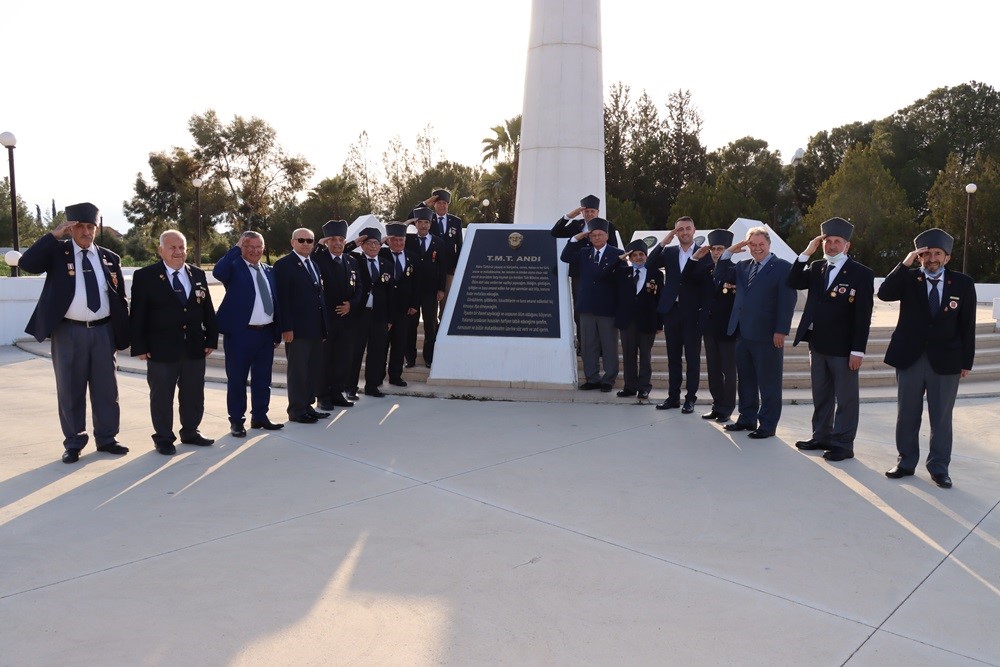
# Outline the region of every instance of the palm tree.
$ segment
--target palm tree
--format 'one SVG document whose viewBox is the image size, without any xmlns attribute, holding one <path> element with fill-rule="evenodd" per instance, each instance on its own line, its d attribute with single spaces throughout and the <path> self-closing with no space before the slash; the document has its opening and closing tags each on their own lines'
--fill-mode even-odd
<svg viewBox="0 0 1000 667">
<path fill-rule="evenodd" d="M 518 115 L 505 121 L 503 125 L 493 126 L 492 130 L 495 136 L 483 139 L 482 161 L 485 165 L 486 161 L 510 161 L 517 162 L 519 151 L 522 115 Z"/>
<path fill-rule="evenodd" d="M 495 162 L 492 172 L 486 173 L 481 180 L 483 194 L 495 202 L 495 210 L 499 220 L 513 221 L 519 157 L 521 126 L 521 114 L 505 121 L 503 125 L 498 125 L 491 128 L 494 136 L 483 139 L 482 163 Z"/>
</svg>

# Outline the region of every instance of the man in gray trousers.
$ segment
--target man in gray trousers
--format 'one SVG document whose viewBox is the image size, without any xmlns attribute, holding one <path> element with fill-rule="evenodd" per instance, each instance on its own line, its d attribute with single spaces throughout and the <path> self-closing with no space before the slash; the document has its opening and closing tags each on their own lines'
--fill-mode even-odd
<svg viewBox="0 0 1000 667">
<path fill-rule="evenodd" d="M 874 296 L 874 271 L 848 257 L 854 226 L 843 218 L 832 218 L 820 224 L 821 234 L 813 239 L 791 267 L 787 280 L 788 287 L 808 290 L 807 299 L 793 344 L 807 340 L 810 352 L 811 386 L 814 407 L 811 439 L 795 443 L 799 450 L 825 450 L 823 457 L 830 462 L 854 458 L 854 444 L 859 418 L 859 374 L 869 336 Z M 809 264 L 809 259 L 822 245 L 824 257 Z"/>
<path fill-rule="evenodd" d="M 885 355 L 885 363 L 897 369 L 897 385 L 898 411 L 895 437 L 899 456 L 897 465 L 884 474 L 893 480 L 913 475 L 919 459 L 919 434 L 925 393 L 930 425 L 930 441 L 926 467 L 932 479 L 939 487 L 949 488 L 953 485 L 949 473 L 952 444 L 952 415 L 960 379 L 968 376 L 973 366 L 975 350 L 975 314 L 977 301 L 974 281 L 969 276 L 946 268 L 951 256 L 954 239 L 940 228 L 921 232 L 914 240 L 915 249 L 888 275 L 877 293 L 882 301 L 900 301 L 898 322 Z M 918 257 L 920 267 L 913 266 Z"/>
</svg>

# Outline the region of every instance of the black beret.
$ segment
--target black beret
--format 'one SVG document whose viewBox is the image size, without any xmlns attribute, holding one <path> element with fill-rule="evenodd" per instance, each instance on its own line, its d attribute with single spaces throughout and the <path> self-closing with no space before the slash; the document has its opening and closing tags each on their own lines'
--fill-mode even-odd
<svg viewBox="0 0 1000 667">
<path fill-rule="evenodd" d="M 607 233 L 609 229 L 609 222 L 603 218 L 595 217 L 587 225 L 589 231 L 603 231 Z"/>
<path fill-rule="evenodd" d="M 949 256 L 952 252 L 954 241 L 953 237 L 943 230 L 939 228 L 934 228 L 920 233 L 914 240 L 914 244 L 915 250 L 922 247 L 933 248 L 938 248 L 944 251 Z"/>
<path fill-rule="evenodd" d="M 854 229 L 854 225 L 848 221 L 842 218 L 834 217 L 820 224 L 821 233 L 828 236 L 837 236 L 849 241 L 852 235 Z"/>
<path fill-rule="evenodd" d="M 330 220 L 323 224 L 322 229 L 322 233 L 324 237 L 347 237 L 348 223 L 344 220 Z"/>
<path fill-rule="evenodd" d="M 381 241 L 382 237 L 381 231 L 377 228 L 373 227 L 362 229 L 358 236 L 366 236 L 366 241 L 374 239 L 374 240 Z"/>
<path fill-rule="evenodd" d="M 443 189 L 439 189 L 432 192 L 432 196 L 437 196 L 438 200 L 450 203 L 451 199 L 451 193 L 447 190 Z"/>
<path fill-rule="evenodd" d="M 581 207 L 587 208 L 598 209 L 600 206 L 600 199 L 593 195 L 588 195 L 580 200 Z"/>
<path fill-rule="evenodd" d="M 425 220 L 430 221 L 434 215 L 432 210 L 429 207 L 421 206 L 412 210 L 410 213 L 409 219 Z"/>
<path fill-rule="evenodd" d="M 624 249 L 625 254 L 629 255 L 634 252 L 640 251 L 644 253 L 648 253 L 649 249 L 644 240 L 640 239 L 628 243 Z"/>
<path fill-rule="evenodd" d="M 67 206 L 65 209 L 66 220 L 70 222 L 79 222 L 84 223 L 97 224 L 98 218 L 98 208 L 93 204 L 86 202 Z"/>
<path fill-rule="evenodd" d="M 708 245 L 711 246 L 721 245 L 728 248 L 732 245 L 734 237 L 733 232 L 722 229 L 715 229 L 708 233 Z"/>
<path fill-rule="evenodd" d="M 386 237 L 405 237 L 407 233 L 407 224 L 403 222 L 398 222 L 395 221 L 386 223 Z"/>
</svg>

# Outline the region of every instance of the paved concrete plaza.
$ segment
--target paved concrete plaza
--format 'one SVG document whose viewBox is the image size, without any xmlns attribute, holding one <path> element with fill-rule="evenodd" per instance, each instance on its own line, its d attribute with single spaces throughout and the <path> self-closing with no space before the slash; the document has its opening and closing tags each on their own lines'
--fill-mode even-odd
<svg viewBox="0 0 1000 667">
<path fill-rule="evenodd" d="M 204 433 L 219 440 L 208 449 L 180 445 L 177 457 L 161 457 L 151 446 L 146 383 L 141 375 L 119 374 L 123 413 L 121 441 L 133 449 L 125 458 L 96 453 L 91 443 L 77 465 L 63 465 L 50 361 L 7 346 L 0 350 L 4 395 L 0 466 L 0 665 L 27 665 L 521 664 L 540 665 L 957 665 L 1000 664 L 1000 443 L 996 398 L 959 400 L 951 490 L 938 489 L 921 468 L 915 477 L 893 482 L 882 475 L 895 462 L 893 403 L 863 404 L 857 459 L 833 464 L 793 446 L 808 435 L 811 406 L 786 405 L 776 438 L 755 442 L 697 418 L 648 406 L 451 400 L 410 397 L 367 398 L 318 425 L 289 424 L 280 432 L 251 431 L 244 441 L 228 436 L 223 384 L 208 384 Z M 285 396 L 276 390 L 270 416 L 284 418 Z"/>
</svg>

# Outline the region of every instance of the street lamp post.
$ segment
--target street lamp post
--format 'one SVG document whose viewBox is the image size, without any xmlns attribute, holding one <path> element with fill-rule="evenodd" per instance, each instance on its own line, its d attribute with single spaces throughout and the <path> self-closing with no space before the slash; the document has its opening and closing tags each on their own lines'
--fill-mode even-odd
<svg viewBox="0 0 1000 667">
<path fill-rule="evenodd" d="M 969 252 L 969 240 L 971 231 L 972 211 L 972 201 L 978 186 L 974 183 L 969 183 L 965 188 L 967 195 L 967 206 L 965 232 L 963 251 L 963 265 L 962 272 L 967 273 L 968 258 Z"/>
<path fill-rule="evenodd" d="M 481 201 L 481 206 L 483 210 L 483 218 L 485 223 L 489 223 L 489 212 L 490 200 L 485 198 Z"/>
<path fill-rule="evenodd" d="M 16 145 L 16 139 L 13 133 L 9 132 L 0 133 L 0 144 L 7 148 L 9 156 L 9 169 L 10 191 L 12 218 L 12 247 L 15 252 L 19 252 L 19 239 L 16 196 L 14 159 L 14 149 Z M 19 268 L 16 266 L 11 266 L 11 276 L 15 277 L 19 276 Z"/>
<path fill-rule="evenodd" d="M 195 265 L 201 267 L 202 249 L 202 225 L 200 207 L 200 190 L 203 184 L 202 178 L 194 178 L 191 183 L 196 189 L 196 231 L 195 254 Z"/>
</svg>

